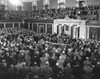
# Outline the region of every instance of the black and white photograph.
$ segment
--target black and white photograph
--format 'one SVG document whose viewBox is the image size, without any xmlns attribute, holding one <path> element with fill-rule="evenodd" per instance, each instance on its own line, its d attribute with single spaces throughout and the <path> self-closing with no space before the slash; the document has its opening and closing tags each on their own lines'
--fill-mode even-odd
<svg viewBox="0 0 100 79">
<path fill-rule="evenodd" d="M 100 0 L 0 0 L 0 79 L 100 79 Z"/>
</svg>

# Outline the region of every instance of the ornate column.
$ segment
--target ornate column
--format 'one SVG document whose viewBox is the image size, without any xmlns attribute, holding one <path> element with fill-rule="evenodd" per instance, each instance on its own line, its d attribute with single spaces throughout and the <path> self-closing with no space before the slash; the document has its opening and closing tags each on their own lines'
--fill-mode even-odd
<svg viewBox="0 0 100 79">
<path fill-rule="evenodd" d="M 18 25 L 20 29 L 20 22 Z"/>
<path fill-rule="evenodd" d="M 4 23 L 4 28 L 6 28 L 6 23 Z"/>
<path fill-rule="evenodd" d="M 14 23 L 12 23 L 13 28 L 15 28 Z"/>
<path fill-rule="evenodd" d="M 30 23 L 28 23 L 28 30 L 30 30 Z"/>
</svg>

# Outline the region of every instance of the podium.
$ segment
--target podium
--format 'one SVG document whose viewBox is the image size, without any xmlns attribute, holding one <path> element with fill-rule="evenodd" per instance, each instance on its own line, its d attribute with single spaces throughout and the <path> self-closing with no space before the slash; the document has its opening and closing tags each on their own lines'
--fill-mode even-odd
<svg viewBox="0 0 100 79">
<path fill-rule="evenodd" d="M 86 21 L 85 20 L 75 19 L 58 19 L 54 20 L 53 34 L 54 33 L 58 33 L 57 34 L 61 35 L 62 32 L 72 37 L 73 38 L 77 38 L 78 40 L 78 38 L 82 39 L 86 39 Z"/>
</svg>

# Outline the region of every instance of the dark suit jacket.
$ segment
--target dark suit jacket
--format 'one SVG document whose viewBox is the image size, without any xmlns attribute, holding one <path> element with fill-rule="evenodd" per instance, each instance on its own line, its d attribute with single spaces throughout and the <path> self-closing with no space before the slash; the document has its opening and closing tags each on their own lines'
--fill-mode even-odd
<svg viewBox="0 0 100 79">
<path fill-rule="evenodd" d="M 30 71 L 32 75 L 32 77 L 31 75 L 32 79 L 36 76 L 40 77 L 40 76 L 42 73 L 41 69 L 39 68 L 41 67 L 35 66 L 33 67 L 32 68 L 31 66 Z"/>
<path fill-rule="evenodd" d="M 19 70 L 19 75 L 21 78 L 25 78 L 28 73 L 29 70 L 28 67 L 25 66 L 20 69 Z"/>
<path fill-rule="evenodd" d="M 51 67 L 47 66 L 43 68 L 43 76 L 44 78 L 42 79 L 48 79 L 53 77 L 53 71 Z"/>
<path fill-rule="evenodd" d="M 0 79 L 6 79 L 7 75 L 7 67 L 4 66 L 4 64 L 0 63 Z"/>
<path fill-rule="evenodd" d="M 10 79 L 17 79 L 17 71 L 14 67 L 14 69 L 9 68 L 8 71 L 7 78 Z"/>
<path fill-rule="evenodd" d="M 66 68 L 63 70 L 64 78 L 65 79 L 71 79 L 73 73 L 73 69 L 71 68 Z"/>
</svg>

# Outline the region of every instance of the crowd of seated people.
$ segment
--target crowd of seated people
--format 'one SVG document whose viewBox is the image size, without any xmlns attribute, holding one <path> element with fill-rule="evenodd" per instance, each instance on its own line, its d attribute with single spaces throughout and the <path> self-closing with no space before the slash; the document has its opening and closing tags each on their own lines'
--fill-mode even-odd
<svg viewBox="0 0 100 79">
<path fill-rule="evenodd" d="M 3 28 L 1 29 L 0 30 L 0 79 L 100 79 L 100 42 L 96 40 L 88 39 L 89 40 L 78 39 L 74 39 L 70 38 L 70 36 L 63 34 L 60 36 L 56 34 L 37 33 L 34 32 L 26 29 L 20 28 Z"/>
<path fill-rule="evenodd" d="M 99 16 L 98 15 L 98 10 L 100 10 L 100 6 L 99 5 L 95 5 L 93 6 L 92 4 L 91 6 L 87 6 L 79 10 L 77 7 L 71 7 L 73 8 L 69 7 L 68 7 L 64 9 L 54 9 L 42 10 L 28 11 L 13 11 L 7 10 L 0 16 L 2 20 L 3 19 L 16 19 L 14 20 L 18 19 L 16 20 L 23 19 L 62 19 L 66 17 L 67 16 L 71 18 L 76 19 L 79 17 L 77 16 L 81 16 L 81 19 L 86 20 L 86 19 L 93 20 L 97 20 Z"/>
</svg>

